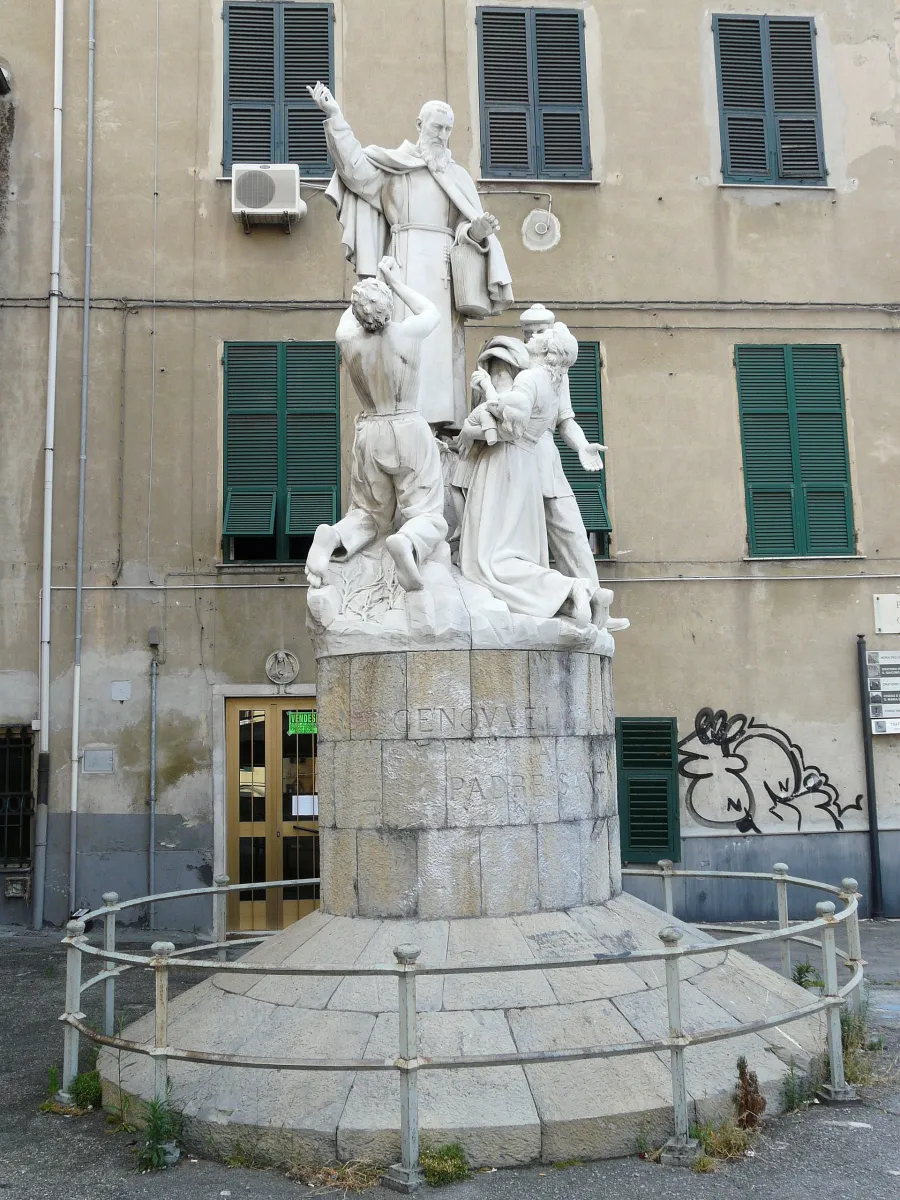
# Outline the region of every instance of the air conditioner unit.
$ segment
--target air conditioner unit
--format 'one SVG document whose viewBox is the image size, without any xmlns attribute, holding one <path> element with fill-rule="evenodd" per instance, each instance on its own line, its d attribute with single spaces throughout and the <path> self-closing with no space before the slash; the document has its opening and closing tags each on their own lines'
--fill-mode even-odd
<svg viewBox="0 0 900 1200">
<path fill-rule="evenodd" d="M 300 196 L 300 182 L 299 167 L 295 164 L 236 164 L 232 165 L 232 212 L 235 219 L 241 223 L 248 234 L 253 224 L 271 224 L 282 225 L 288 233 L 292 225 L 306 214 L 307 206 Z"/>
</svg>

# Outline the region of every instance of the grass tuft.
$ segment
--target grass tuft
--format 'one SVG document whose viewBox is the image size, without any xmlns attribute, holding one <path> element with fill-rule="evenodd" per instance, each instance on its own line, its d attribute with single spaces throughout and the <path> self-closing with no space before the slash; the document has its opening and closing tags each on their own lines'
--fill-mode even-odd
<svg viewBox="0 0 900 1200">
<path fill-rule="evenodd" d="M 312 1187 L 325 1187 L 343 1190 L 345 1193 L 363 1191 L 378 1185 L 384 1168 L 363 1159 L 344 1163 L 322 1165 L 304 1163 L 297 1160 L 288 1171 L 289 1178 Z"/>
<path fill-rule="evenodd" d="M 718 1166 L 717 1160 L 713 1157 L 706 1154 L 702 1154 L 697 1156 L 691 1164 L 691 1170 L 695 1173 L 713 1173 L 717 1170 Z"/>
<path fill-rule="evenodd" d="M 470 1178 L 470 1170 L 464 1150 L 458 1143 L 438 1147 L 423 1147 L 420 1152 L 420 1163 L 427 1183 L 433 1187 L 439 1187 Z"/>
<path fill-rule="evenodd" d="M 81 1109 L 99 1109 L 102 1104 L 102 1089 L 98 1070 L 91 1070 L 77 1075 L 70 1086 L 70 1092 L 75 1106 Z"/>
</svg>

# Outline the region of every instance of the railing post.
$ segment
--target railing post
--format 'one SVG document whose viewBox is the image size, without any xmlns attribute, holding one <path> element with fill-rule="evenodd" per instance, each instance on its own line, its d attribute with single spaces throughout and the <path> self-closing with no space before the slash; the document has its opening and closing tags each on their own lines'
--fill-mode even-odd
<svg viewBox="0 0 900 1200">
<path fill-rule="evenodd" d="M 80 999 L 81 995 L 82 957 L 79 944 L 84 942 L 85 923 L 80 920 L 70 920 L 66 926 L 67 962 L 66 985 L 66 1012 L 63 1016 L 82 1017 Z M 80 1036 L 78 1030 L 66 1022 L 64 1030 L 64 1045 L 63 1070 L 60 1090 L 57 1096 L 58 1101 L 65 1104 L 71 1104 L 70 1086 L 78 1073 Z"/>
<path fill-rule="evenodd" d="M 786 877 L 790 873 L 787 864 L 780 862 L 773 865 L 772 871 L 776 878 L 777 907 L 779 928 L 784 929 L 789 927 L 789 915 Z M 782 973 L 788 980 L 792 978 L 791 948 L 789 939 L 783 938 L 780 943 Z"/>
<path fill-rule="evenodd" d="M 658 865 L 662 872 L 664 899 L 664 910 L 669 916 L 674 915 L 674 907 L 672 877 L 672 873 L 674 864 L 672 860 L 663 859 L 658 861 Z"/>
<path fill-rule="evenodd" d="M 836 1002 L 826 1010 L 830 1082 L 823 1085 L 818 1097 L 825 1102 L 836 1104 L 853 1104 L 861 1103 L 855 1089 L 847 1084 L 844 1072 L 840 1003 Z M 821 931 L 822 937 L 824 997 L 838 997 L 838 984 L 835 939 L 835 904 L 829 900 L 816 904 L 817 917 L 824 921 Z"/>
<path fill-rule="evenodd" d="M 104 916 L 104 949 L 109 952 L 116 952 L 116 908 L 119 898 L 118 894 L 114 892 L 103 893 L 102 899 L 107 910 Z M 115 1031 L 115 976 L 105 979 L 104 986 L 104 1018 L 103 1029 L 105 1035 L 112 1036 Z M 107 960 L 104 964 L 104 969 L 108 972 L 115 969 L 115 961 Z"/>
<path fill-rule="evenodd" d="M 866 963 L 862 955 L 858 907 L 846 918 L 848 949 L 848 966 L 852 971 L 858 966 L 864 967 Z M 845 904 L 849 904 L 855 899 L 858 904 L 862 897 L 858 890 L 858 881 L 850 876 L 841 880 L 840 898 Z M 863 983 L 850 994 L 850 1005 L 855 1014 L 859 1015 L 862 1011 L 863 991 Z"/>
<path fill-rule="evenodd" d="M 672 1045 L 670 1051 L 675 1134 L 662 1149 L 661 1162 L 670 1166 L 689 1166 L 700 1152 L 699 1142 L 689 1137 L 690 1124 L 684 1062 L 684 1051 L 680 996 L 680 958 L 678 954 L 670 953 L 665 958 L 666 992 L 669 1023 L 669 1039 L 679 1044 Z M 659 936 L 667 951 L 675 951 L 683 933 L 674 927 L 667 927 L 660 931 Z"/>
<path fill-rule="evenodd" d="M 155 1025 L 154 1048 L 151 1052 L 154 1062 L 154 1098 L 160 1102 L 166 1102 L 168 1090 L 168 1024 L 169 956 L 175 952 L 175 944 L 168 942 L 154 942 L 151 947 L 151 964 L 155 972 Z"/>
<path fill-rule="evenodd" d="M 218 943 L 225 943 L 227 936 L 227 903 L 228 893 L 224 890 L 218 890 L 214 896 L 214 920 L 213 924 L 214 940 Z M 230 882 L 229 876 L 224 874 L 214 877 L 214 885 L 220 889 L 226 889 Z M 227 948 L 224 944 L 219 947 L 217 954 L 219 961 L 227 961 Z"/>
<path fill-rule="evenodd" d="M 416 991 L 416 962 L 421 952 L 420 948 L 408 944 L 395 948 L 394 953 L 399 965 L 398 981 L 399 1001 L 399 1056 L 396 1065 L 400 1073 L 401 1103 L 400 1126 L 401 1148 L 401 1163 L 390 1166 L 381 1180 L 383 1186 L 391 1190 L 407 1194 L 416 1190 L 424 1184 L 424 1176 L 419 1164 L 419 1135 L 417 1082 L 418 1046 Z"/>
</svg>

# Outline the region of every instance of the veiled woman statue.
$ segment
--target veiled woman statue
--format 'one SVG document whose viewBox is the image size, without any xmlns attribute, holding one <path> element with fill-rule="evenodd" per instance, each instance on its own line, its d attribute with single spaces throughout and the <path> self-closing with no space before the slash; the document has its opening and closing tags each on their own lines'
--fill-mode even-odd
<svg viewBox="0 0 900 1200">
<path fill-rule="evenodd" d="M 465 421 L 459 438 L 460 454 L 468 460 L 466 501 L 460 532 L 459 565 L 463 576 L 486 587 L 513 612 L 539 617 L 570 616 L 581 627 L 591 622 L 591 600 L 599 585 L 597 579 L 567 577 L 550 566 L 538 443 L 546 432 L 555 428 L 559 417 L 563 380 L 578 354 L 578 344 L 565 325 L 558 323 L 534 337 L 530 346 L 532 366 L 516 375 L 512 389 L 499 394 L 485 370 L 476 371 L 471 381 L 484 398 Z"/>
</svg>

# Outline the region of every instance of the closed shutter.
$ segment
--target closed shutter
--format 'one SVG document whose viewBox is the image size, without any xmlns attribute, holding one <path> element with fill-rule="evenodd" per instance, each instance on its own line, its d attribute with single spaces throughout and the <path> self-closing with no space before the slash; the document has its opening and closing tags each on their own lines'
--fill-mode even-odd
<svg viewBox="0 0 900 1200">
<path fill-rule="evenodd" d="M 285 532 L 289 535 L 312 535 L 319 524 L 332 524 L 338 520 L 339 490 L 339 376 L 337 347 L 334 342 L 288 343 L 286 349 L 286 481 Z"/>
<path fill-rule="evenodd" d="M 228 4 L 225 10 L 225 79 L 226 97 L 224 170 L 230 171 L 232 162 L 263 163 L 277 161 L 276 136 L 276 6 L 267 4 Z"/>
<path fill-rule="evenodd" d="M 677 730 L 674 718 L 616 718 L 618 794 L 622 859 L 627 862 L 655 862 L 662 858 L 679 861 L 681 856 L 677 774 Z"/>
<path fill-rule="evenodd" d="M 331 170 L 323 128 L 324 117 L 305 89 L 320 80 L 333 89 L 333 10 L 330 4 L 255 4 L 228 3 L 225 8 L 226 67 L 225 72 L 226 104 L 224 168 L 229 172 L 233 162 L 296 162 L 303 176 L 326 176 Z"/>
<path fill-rule="evenodd" d="M 289 5 L 283 9 L 284 53 L 284 117 L 285 161 L 298 163 L 302 175 L 325 175 L 330 173 L 331 167 L 323 126 L 324 116 L 306 90 L 320 80 L 333 88 L 333 51 L 332 42 L 333 20 L 331 5 Z"/>
<path fill-rule="evenodd" d="M 854 553 L 854 541 L 840 346 L 739 346 L 735 349 L 750 551 L 757 556 L 838 555 Z"/>
<path fill-rule="evenodd" d="M 561 178 L 590 176 L 590 156 L 582 13 L 562 10 L 482 8 L 478 10 L 479 62 L 483 171 L 486 176 Z"/>
<path fill-rule="evenodd" d="M 580 342 L 578 358 L 569 371 L 569 388 L 573 411 L 589 442 L 603 443 L 601 383 L 601 363 L 599 345 L 594 342 Z M 595 474 L 584 470 L 579 461 L 577 453 L 568 447 L 557 432 L 555 438 L 565 474 L 576 496 L 588 532 L 610 534 L 611 526 L 606 502 L 605 471 Z"/>
<path fill-rule="evenodd" d="M 724 178 L 726 182 L 820 184 L 826 180 L 816 65 L 815 30 L 813 19 L 734 16 L 715 16 L 713 21 L 716 50 Z"/>
<path fill-rule="evenodd" d="M 276 501 L 279 485 L 279 346 L 275 343 L 230 343 L 225 348 L 224 514 L 223 533 L 227 536 L 270 536 L 274 533 Z"/>
<path fill-rule="evenodd" d="M 320 523 L 333 524 L 339 517 L 339 365 L 337 345 L 332 342 L 228 343 L 225 349 L 225 496 L 223 534 L 227 537 L 275 536 L 275 558 L 293 558 L 288 538 L 311 536 Z"/>
</svg>

